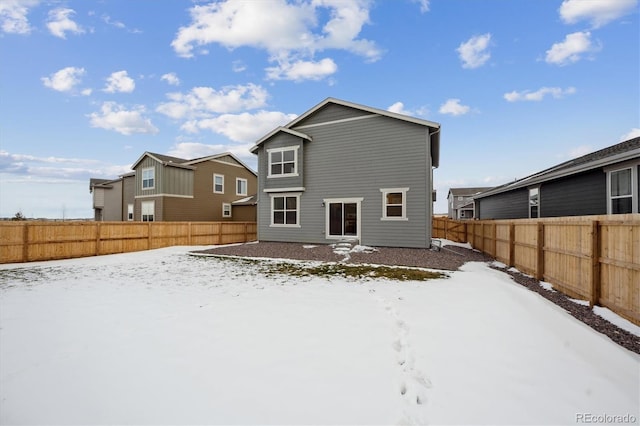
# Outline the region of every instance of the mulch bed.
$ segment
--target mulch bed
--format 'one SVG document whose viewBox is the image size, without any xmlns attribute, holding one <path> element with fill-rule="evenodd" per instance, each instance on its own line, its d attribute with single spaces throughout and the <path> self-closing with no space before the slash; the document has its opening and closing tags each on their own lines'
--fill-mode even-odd
<svg viewBox="0 0 640 426">
<path fill-rule="evenodd" d="M 465 263 L 471 261 L 492 262 L 492 258 L 478 251 L 456 246 L 447 246 L 439 251 L 423 249 L 376 247 L 375 251 L 359 252 L 352 252 L 347 256 L 335 253 L 332 245 L 305 245 L 297 243 L 259 242 L 222 246 L 196 252 L 217 255 L 302 260 L 307 261 L 340 262 L 355 264 L 372 264 L 404 266 L 456 271 Z M 539 294 L 562 308 L 576 318 L 595 330 L 605 335 L 621 346 L 640 355 L 640 337 L 618 327 L 596 314 L 589 307 L 576 303 L 562 293 L 543 288 L 538 280 L 519 272 L 495 266 L 491 266 L 508 274 L 518 283 Z"/>
</svg>

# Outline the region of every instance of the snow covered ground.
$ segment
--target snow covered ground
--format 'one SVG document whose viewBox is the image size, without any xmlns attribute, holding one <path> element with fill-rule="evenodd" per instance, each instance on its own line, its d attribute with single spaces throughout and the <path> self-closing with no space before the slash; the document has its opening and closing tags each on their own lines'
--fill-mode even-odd
<svg viewBox="0 0 640 426">
<path fill-rule="evenodd" d="M 640 357 L 622 348 L 575 319 L 545 299 L 513 282 L 509 276 L 482 263 L 470 263 L 443 279 L 420 282 L 395 282 L 382 279 L 304 278 L 262 273 L 254 263 L 186 255 L 193 247 L 175 247 L 151 251 L 70 260 L 0 266 L 0 424 L 536 424 L 579 424 L 590 416 L 624 416 L 637 424 L 640 417 Z"/>
</svg>

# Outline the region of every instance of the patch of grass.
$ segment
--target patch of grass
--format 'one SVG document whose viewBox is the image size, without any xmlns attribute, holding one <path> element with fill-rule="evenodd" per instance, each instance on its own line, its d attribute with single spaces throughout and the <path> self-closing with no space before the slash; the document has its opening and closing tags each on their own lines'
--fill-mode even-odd
<svg viewBox="0 0 640 426">
<path fill-rule="evenodd" d="M 416 281 L 421 281 L 446 277 L 446 275 L 442 273 L 417 269 L 383 266 L 336 264 L 305 265 L 301 264 L 286 263 L 262 264 L 263 271 L 269 274 L 277 273 L 300 277 L 318 276 L 327 278 L 335 276 L 357 279 L 368 278 L 385 278 L 394 280 L 405 281 L 411 280 Z"/>
</svg>

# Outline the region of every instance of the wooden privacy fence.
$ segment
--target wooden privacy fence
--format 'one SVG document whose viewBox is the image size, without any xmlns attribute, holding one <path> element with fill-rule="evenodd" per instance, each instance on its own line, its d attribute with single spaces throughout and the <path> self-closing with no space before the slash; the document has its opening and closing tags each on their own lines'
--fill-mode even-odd
<svg viewBox="0 0 640 426">
<path fill-rule="evenodd" d="M 445 218 L 433 218 L 433 234 L 435 238 L 444 238 L 459 242 L 469 242 L 472 247 L 490 255 L 499 261 L 553 285 L 555 289 L 572 297 L 590 301 L 590 305 L 602 305 L 640 326 L 640 214 L 612 215 L 535 219 L 476 221 L 456 221 Z"/>
<path fill-rule="evenodd" d="M 214 245 L 252 241 L 257 238 L 257 227 L 255 222 L 43 222 L 21 221 L 19 222 L 0 222 L 0 263 L 24 262 L 82 257 L 147 250 L 177 245 Z"/>
</svg>

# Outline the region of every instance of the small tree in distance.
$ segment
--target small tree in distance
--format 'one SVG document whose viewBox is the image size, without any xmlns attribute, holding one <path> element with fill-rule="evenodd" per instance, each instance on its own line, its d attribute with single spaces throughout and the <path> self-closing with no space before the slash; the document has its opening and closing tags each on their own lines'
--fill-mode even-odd
<svg viewBox="0 0 640 426">
<path fill-rule="evenodd" d="M 18 211 L 11 220 L 16 221 L 22 221 L 26 220 L 26 218 L 22 212 L 23 211 Z"/>
</svg>

